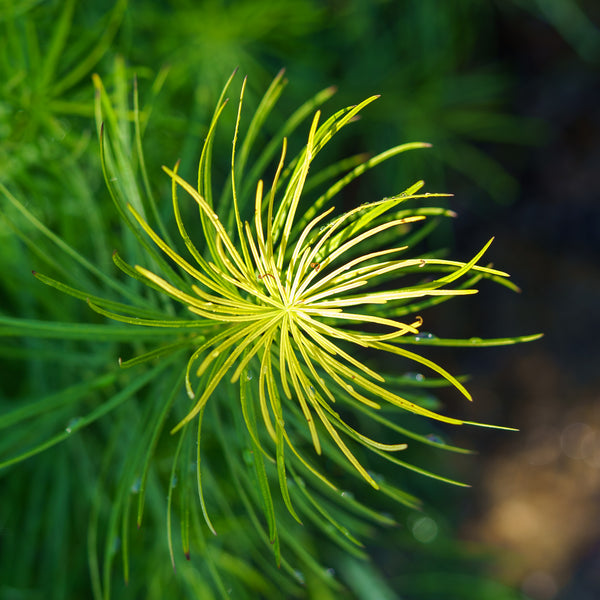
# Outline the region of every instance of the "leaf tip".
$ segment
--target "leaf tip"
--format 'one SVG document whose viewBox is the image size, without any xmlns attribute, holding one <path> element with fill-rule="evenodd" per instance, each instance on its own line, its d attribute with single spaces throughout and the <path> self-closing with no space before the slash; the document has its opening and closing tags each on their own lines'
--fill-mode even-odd
<svg viewBox="0 0 600 600">
<path fill-rule="evenodd" d="M 96 73 L 93 73 L 92 76 L 92 83 L 93 81 L 95 99 L 97 100 L 101 97 L 102 84 L 100 76 Z"/>
</svg>

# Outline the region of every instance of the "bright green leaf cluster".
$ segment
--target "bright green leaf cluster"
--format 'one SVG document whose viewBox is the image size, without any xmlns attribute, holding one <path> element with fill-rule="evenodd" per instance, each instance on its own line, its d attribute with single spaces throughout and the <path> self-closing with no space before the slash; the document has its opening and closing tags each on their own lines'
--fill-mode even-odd
<svg viewBox="0 0 600 600">
<path fill-rule="evenodd" d="M 196 487 L 204 522 L 215 535 L 221 526 L 210 509 L 228 510 L 229 502 L 217 489 L 226 484 L 200 452 L 215 435 L 240 503 L 265 546 L 274 549 L 277 564 L 293 576 L 294 568 L 281 553 L 282 540 L 320 581 L 323 573 L 301 544 L 294 544 L 288 519 L 313 524 L 347 552 L 362 557 L 361 540 L 346 524 L 361 530 L 363 520 L 380 525 L 394 521 L 340 490 L 340 481 L 356 480 L 411 508 L 419 504 L 416 498 L 370 471 L 371 457 L 450 483 L 458 483 L 397 458 L 410 442 L 461 452 L 404 425 L 407 413 L 455 425 L 465 423 L 430 406 L 414 388 L 450 385 L 471 400 L 460 378 L 407 346 L 448 345 L 491 346 L 530 340 L 538 336 L 485 340 L 445 340 L 422 332 L 423 311 L 451 298 L 477 293 L 476 285 L 485 278 L 516 290 L 505 273 L 481 262 L 491 240 L 467 262 L 453 261 L 434 254 L 420 255 L 413 248 L 431 231 L 439 219 L 455 216 L 450 210 L 426 202 L 448 195 L 423 193 L 421 180 L 401 193 L 340 211 L 332 203 L 348 185 L 377 165 L 409 150 L 428 147 L 423 143 L 403 144 L 372 157 L 358 155 L 325 167 L 314 167 L 316 156 L 377 97 L 373 96 L 324 118 L 320 107 L 334 92 L 327 88 L 297 110 L 263 146 L 259 140 L 286 82 L 281 72 L 262 98 L 248 125 L 243 127 L 245 79 L 241 86 L 227 180 L 218 194 L 213 181 L 213 155 L 218 126 L 226 110 L 231 77 L 219 100 L 200 155 L 197 185 L 192 185 L 179 174 L 180 165 L 163 169 L 170 179 L 174 228 L 162 219 L 143 160 L 142 139 L 144 124 L 135 87 L 133 112 L 134 134 L 128 137 L 127 106 L 114 106 L 99 77 L 95 77 L 97 118 L 104 178 L 119 213 L 129 230 L 123 238 L 124 252 L 135 259 L 129 264 L 116 251 L 112 261 L 130 280 L 127 284 L 106 276 L 48 230 L 4 186 L 0 190 L 26 221 L 128 303 L 95 295 L 36 272 L 38 280 L 87 303 L 96 312 L 120 324 L 77 327 L 0 318 L 4 336 L 28 329 L 37 336 L 160 341 L 119 364 L 123 369 L 158 361 L 111 399 L 48 440 L 0 463 L 6 467 L 48 448 L 119 407 L 168 368 L 176 366 L 167 396 L 156 397 L 144 414 L 143 445 L 123 459 L 124 471 L 111 512 L 104 570 L 104 598 L 110 588 L 111 545 L 117 537 L 117 520 L 122 519 L 123 565 L 126 581 L 130 570 L 128 551 L 129 487 L 138 495 L 137 526 L 141 526 L 158 441 L 173 412 L 176 419 L 170 432 L 180 435 L 170 459 L 169 483 L 181 478 L 181 492 L 170 484 L 167 499 L 167 530 L 171 560 L 175 564 L 173 513 L 174 498 L 181 493 L 181 544 L 187 557 L 194 539 L 204 549 L 203 535 L 189 492 Z M 375 358 L 385 355 L 417 365 L 433 375 L 419 379 L 378 371 Z M 288 158 L 288 139 L 312 115 L 300 152 Z M 360 430 L 365 423 L 374 424 L 385 439 L 376 440 Z M 96 552 L 90 553 L 96 590 L 101 588 Z M 267 584 L 251 566 L 246 574 L 259 587 Z M 42 411 L 58 400 L 48 400 L 30 411 Z M 4 420 L 9 424 L 25 417 L 16 413 Z M 225 432 L 224 418 L 231 420 L 232 436 Z M 221 555 L 221 567 L 238 559 Z M 177 399 L 184 386 L 188 402 Z M 219 588 L 217 571 L 210 567 Z"/>
</svg>

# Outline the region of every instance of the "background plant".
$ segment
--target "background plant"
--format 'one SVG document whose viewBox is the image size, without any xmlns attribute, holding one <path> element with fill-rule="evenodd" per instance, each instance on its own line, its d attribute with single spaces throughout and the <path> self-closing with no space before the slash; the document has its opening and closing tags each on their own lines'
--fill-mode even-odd
<svg viewBox="0 0 600 600">
<path fill-rule="evenodd" d="M 7 555 L 19 556 L 18 564 L 3 559 L 2 563 L 12 578 L 6 581 L 29 581 L 47 589 L 59 571 L 56 567 L 66 556 L 72 558 L 72 549 L 77 547 L 81 529 L 88 523 L 85 507 L 77 504 L 70 505 L 65 499 L 90 494 L 93 481 L 89 468 L 106 445 L 100 440 L 95 447 L 88 437 L 85 447 L 79 446 L 75 437 L 67 443 L 73 448 L 66 452 L 60 445 L 48 455 L 41 455 L 32 462 L 24 463 L 18 478 L 14 476 L 15 470 L 11 470 L 11 478 L 3 477 L 3 483 L 10 487 L 9 495 L 14 499 L 28 498 L 27 522 L 20 516 L 19 505 L 23 503 L 18 500 L 7 509 L 3 509 L 3 531 L 11 545 L 5 545 Z M 62 115 L 63 124 L 68 123 L 66 143 L 57 143 L 49 137 L 52 161 L 40 162 L 28 159 L 25 153 L 19 153 L 28 147 L 13 144 L 10 159 L 30 166 L 20 170 L 19 187 L 15 187 L 16 177 L 2 170 L 3 182 L 45 223 L 51 225 L 84 252 L 88 243 L 96 245 L 96 249 L 87 254 L 91 262 L 108 270 L 112 267 L 109 258 L 122 233 L 115 229 L 115 213 L 103 190 L 95 143 L 84 142 L 94 138 L 88 118 Z M 169 86 L 169 93 L 154 100 L 147 84 L 153 81 L 149 71 L 139 64 L 150 64 L 154 70 L 164 61 L 164 57 L 153 54 L 150 45 L 143 46 L 151 38 L 147 35 L 138 36 L 134 20 L 127 16 L 121 33 L 111 46 L 109 55 L 99 67 L 108 82 L 127 82 L 126 72 L 131 78 L 132 70 L 125 67 L 125 62 L 112 62 L 112 55 L 118 47 L 128 55 L 133 55 L 132 48 L 144 48 L 143 58 L 134 61 L 144 92 L 141 97 L 143 102 L 148 102 L 148 109 L 158 101 L 164 101 L 159 112 L 154 110 L 154 123 L 160 123 L 162 119 L 170 119 L 169 133 L 165 135 L 166 127 L 151 127 L 144 132 L 150 152 L 166 143 L 175 149 L 167 154 L 174 156 L 190 156 L 189 169 L 193 169 L 193 162 L 198 152 L 180 152 L 183 139 L 197 149 L 208 122 L 207 112 L 216 99 L 202 85 L 198 73 L 192 73 L 182 65 L 178 76 L 176 68 L 180 63 L 173 65 L 171 72 L 176 85 Z M 102 340 L 101 330 L 90 330 L 102 343 L 89 343 L 84 340 L 50 341 L 28 337 L 22 341 L 14 337 L 16 329 L 11 326 L 2 330 L 8 335 L 3 346 L 3 373 L 10 373 L 10 377 L 3 377 L 2 393 L 4 405 L 12 407 L 17 398 L 45 397 L 50 390 L 58 390 L 81 378 L 96 373 L 123 351 L 108 339 Z M 41 252 L 48 258 L 55 254 L 52 243 L 44 248 L 44 237 L 38 235 L 35 227 L 3 202 L 3 211 L 13 211 L 3 215 L 2 265 L 6 267 L 2 282 L 3 312 L 24 317 L 49 318 L 54 321 L 78 321 L 89 322 L 91 314 L 84 303 L 61 296 L 60 302 L 56 302 L 56 296 L 50 295 L 30 275 L 31 268 L 39 267 L 39 258 L 30 256 L 25 245 L 35 240 L 29 248 L 43 248 Z M 40 19 L 40 13 L 33 4 L 23 4 L 17 12 L 4 13 L 8 29 L 13 27 L 14 19 L 21 19 L 16 31 L 25 39 L 24 32 L 38 27 L 42 49 L 47 50 L 57 19 Z M 432 549 L 426 545 L 415 547 L 410 527 L 404 538 L 410 551 L 402 557 L 406 564 L 411 564 L 411 570 L 416 573 L 420 568 L 455 571 L 457 567 L 451 564 L 448 555 L 438 564 L 435 553 L 426 552 L 427 562 L 419 562 L 415 557 L 421 550 Z M 116 380 L 127 375 L 114 373 L 112 377 L 97 381 L 96 395 L 91 395 L 89 387 L 71 390 L 69 395 L 55 397 L 48 406 L 59 407 L 78 394 L 86 395 L 91 408 L 100 403 L 102 390 L 112 392 L 123 387 L 126 380 Z M 84 198 L 104 198 L 101 202 L 89 202 L 86 215 L 94 215 L 94 211 L 100 211 L 100 217 L 96 220 L 95 235 L 81 239 L 77 234 L 82 228 L 79 214 L 80 200 L 72 203 L 72 198 L 79 198 L 78 193 Z M 259 89 L 267 76 L 266 71 L 273 72 L 279 68 L 283 56 L 293 57 L 293 49 L 290 45 L 286 56 L 283 46 L 263 37 L 269 55 L 277 67 L 273 69 L 266 69 L 250 78 Z M 72 411 L 65 408 L 61 413 L 54 409 L 46 413 L 44 419 L 37 423 L 40 440 L 57 429 L 52 427 L 52 417 L 60 430 L 73 417 Z M 58 597 L 78 585 L 86 586 L 87 576 L 80 568 L 69 581 L 58 581 L 56 586 L 51 586 Z M 84 77 L 73 89 L 87 105 L 84 115 L 92 114 L 93 106 L 88 80 Z M 322 86 L 340 80 L 339 73 L 334 76 L 322 73 L 315 64 L 309 65 L 307 57 L 307 67 L 301 73 L 320 73 Z M 346 102 L 340 100 L 340 105 L 348 104 L 365 94 L 363 89 L 353 90 L 347 78 L 341 91 L 350 95 Z M 85 269 L 79 269 L 78 283 L 85 281 L 86 289 L 101 291 L 93 277 L 87 276 Z M 53 177 L 47 172 L 39 173 L 40 168 L 53 169 L 63 151 L 66 157 L 65 164 L 71 167 L 53 171 Z M 123 93 L 116 91 L 113 97 L 119 108 L 118 112 L 124 120 L 127 115 Z M 157 539 L 155 554 L 148 553 L 148 559 L 156 558 L 155 565 L 163 564 L 165 556 L 159 556 L 165 545 Z M 291 88 L 291 103 L 296 103 L 298 98 L 307 96 L 306 90 L 296 83 Z M 99 15 L 100 8 L 97 13 L 72 12 L 77 24 L 82 23 L 84 18 L 89 19 L 88 24 Z M 55 278 L 63 280 L 79 268 L 75 263 L 60 272 L 58 262 Z M 38 539 L 43 546 L 51 549 L 42 553 L 42 561 L 34 554 L 31 539 Z M 12 526 L 13 518 L 27 524 L 18 543 Z M 383 56 L 385 36 L 375 35 L 371 41 L 373 49 L 380 49 L 379 56 Z M 296 72 L 293 81 L 304 82 L 311 91 L 319 87 L 307 76 L 298 78 Z M 389 536 L 397 553 L 398 541 L 405 534 L 390 529 Z M 260 53 L 261 37 L 248 46 L 252 54 Z M 42 8 L 58 16 L 62 13 L 56 8 L 57 4 L 46 3 Z M 176 27 L 153 30 L 167 37 L 178 31 Z M 354 22 L 350 20 L 337 22 L 345 25 L 334 29 L 341 38 L 345 35 L 344 27 Z M 385 146 L 379 138 L 377 143 L 357 144 L 361 148 L 380 148 Z M 83 143 L 75 146 L 81 151 L 74 154 L 70 149 L 81 131 Z M 6 437 L 5 448 L 9 447 L 23 432 Z M 80 476 L 76 478 L 67 465 L 80 465 Z M 48 336 L 65 337 L 65 330 L 53 332 L 49 326 Z M 112 457 L 126 456 L 126 446 L 114 451 Z M 388 177 L 372 178 L 370 185 L 377 186 L 381 181 L 389 181 Z M 43 200 L 53 198 L 52 207 L 43 212 Z M 5 71 L 10 82 L 12 65 L 5 61 Z M 349 568 L 348 572 L 361 572 L 367 579 L 368 570 L 364 566 L 362 570 Z M 20 239 L 14 236 L 15 227 L 27 233 Z M 151 165 L 159 164 L 164 157 L 152 156 Z M 165 42 L 163 48 L 174 47 L 175 37 Z M 160 179 L 158 169 L 152 169 L 148 176 Z M 220 82 L 233 65 L 224 65 Z M 52 489 L 51 502 L 43 501 L 48 489 Z M 432 25 L 434 21 L 420 19 L 421 27 Z M 403 579 L 401 589 L 408 590 L 411 582 Z M 368 135 L 374 128 L 354 128 Z M 122 435 L 114 444 L 114 448 L 125 442 Z M 453 13 L 464 22 L 467 13 Z M 393 141 L 411 138 L 399 133 Z M 381 14 L 373 12 L 373 21 L 365 21 L 375 23 Z M 20 322 L 18 331 L 23 332 L 27 322 Z M 60 369 L 56 368 L 58 355 L 63 359 Z M 369 73 L 371 64 L 365 59 L 363 64 Z M 458 549 L 454 546 L 454 557 L 460 562 Z M 468 581 L 467 589 L 474 591 L 473 581 Z M 162 512 L 156 511 L 157 521 L 164 518 Z M 263 52 L 257 64 L 265 64 Z M 158 78 L 155 90 L 161 88 L 161 78 Z M 505 99 L 501 94 L 497 99 L 500 106 Z M 413 65 L 417 69 L 418 61 L 404 61 Z M 407 160 L 396 163 L 402 166 L 413 161 Z M 76 167 L 80 170 L 82 177 L 75 177 Z M 25 77 L 23 81 L 31 83 L 35 78 Z M 104 429 L 107 435 L 113 430 L 107 425 Z M 438 525 L 442 523 L 441 515 L 436 515 Z M 352 69 L 352 76 L 356 80 L 357 69 Z M 5 108 L 7 96 L 3 93 L 2 100 Z M 449 31 L 457 26 L 448 22 Z M 385 546 L 384 538 L 380 536 L 381 547 Z M 30 481 L 36 481 L 35 489 L 30 486 Z M 427 163 L 425 171 L 429 172 L 431 165 Z M 415 485 L 424 488 L 418 479 Z M 417 172 L 412 164 L 408 170 Z M 390 189 L 382 189 L 381 194 L 387 193 Z M 424 490 L 427 497 L 432 495 L 428 490 Z M 435 39 L 435 34 L 430 34 L 428 39 Z M 32 143 L 36 144 L 37 137 L 33 136 Z M 59 480 L 63 485 L 52 485 Z M 70 51 L 69 43 L 63 49 Z M 468 50 L 463 56 L 472 56 Z M 51 523 L 55 523 L 56 530 L 52 529 Z M 478 24 L 482 23 L 480 12 Z M 58 59 L 57 64 L 66 64 Z M 314 47 L 307 43 L 303 47 Z M 426 52 L 419 54 L 426 58 Z M 33 438 L 30 445 L 36 445 Z M 4 125 L 3 132 L 9 131 Z M 425 137 L 419 132 L 418 138 Z M 2 45 L 7 38 L 3 36 Z"/>
</svg>

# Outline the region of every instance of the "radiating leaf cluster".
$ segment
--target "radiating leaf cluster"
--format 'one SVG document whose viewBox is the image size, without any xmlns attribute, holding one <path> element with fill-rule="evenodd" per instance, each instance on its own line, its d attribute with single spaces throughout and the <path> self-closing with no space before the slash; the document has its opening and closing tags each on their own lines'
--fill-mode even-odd
<svg viewBox="0 0 600 600">
<path fill-rule="evenodd" d="M 30 226 L 97 283 L 92 290 L 39 273 L 34 274 L 43 283 L 80 300 L 111 321 L 77 325 L 0 317 L 1 334 L 127 343 L 127 354 L 108 374 L 0 415 L 0 427 L 15 432 L 2 443 L 2 467 L 9 467 L 66 440 L 83 427 L 97 427 L 105 444 L 87 535 L 91 577 L 96 598 L 111 596 L 113 562 L 120 553 L 125 581 L 133 581 L 148 526 L 166 529 L 168 553 L 182 583 L 204 598 L 228 596 L 231 588 L 249 594 L 326 597 L 342 585 L 319 561 L 321 556 L 365 558 L 363 542 L 375 529 L 395 524 L 396 518 L 380 509 L 398 503 L 412 509 L 420 503 L 403 485 L 403 474 L 411 472 L 455 483 L 399 456 L 409 443 L 461 452 L 415 425 L 414 415 L 456 425 L 464 421 L 443 414 L 425 390 L 447 384 L 471 399 L 461 380 L 407 345 L 501 345 L 533 338 L 464 341 L 438 339 L 421 331 L 424 310 L 458 296 L 473 294 L 483 278 L 514 288 L 505 273 L 480 262 L 491 241 L 465 263 L 414 250 L 437 222 L 454 214 L 434 204 L 439 194 L 424 193 L 420 181 L 401 193 L 342 209 L 345 189 L 368 170 L 402 153 L 428 144 L 403 144 L 372 157 L 360 154 L 323 167 L 317 155 L 377 97 L 323 116 L 322 107 L 334 90 L 323 90 L 289 117 L 278 133 L 265 140 L 262 132 L 287 82 L 280 72 L 247 122 L 244 107 L 245 80 L 234 115 L 227 177 L 217 181 L 224 162 L 213 158 L 220 123 L 229 108 L 226 85 L 210 123 L 199 161 L 197 183 L 193 186 L 179 174 L 179 164 L 164 170 L 171 184 L 170 211 L 157 199 L 146 170 L 142 146 L 144 127 L 135 86 L 133 131 L 96 76 L 96 113 L 104 176 L 116 209 L 127 229 L 112 262 L 128 278 L 108 276 L 44 226 L 5 186 L 3 196 Z M 36 438 L 17 426 L 46 413 L 58 417 Z M 383 354 L 401 362 L 393 373 L 380 372 L 376 365 Z M 386 461 L 397 469 L 391 484 L 376 472 Z M 301 149 L 289 159 L 292 136 L 304 140 Z M 93 389 L 105 397 L 96 405 L 88 399 Z M 177 559 L 176 541 L 191 564 Z M 81 458 L 82 473 L 94 458 Z M 369 487 L 380 492 L 383 502 L 368 493 Z M 81 412 L 66 420 L 75 405 Z M 428 376 L 410 374 L 423 369 Z"/>
</svg>

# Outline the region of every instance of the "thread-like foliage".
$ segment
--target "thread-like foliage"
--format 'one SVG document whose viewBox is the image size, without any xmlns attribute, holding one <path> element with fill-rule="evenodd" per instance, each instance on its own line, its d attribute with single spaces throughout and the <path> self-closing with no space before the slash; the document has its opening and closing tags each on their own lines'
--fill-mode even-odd
<svg viewBox="0 0 600 600">
<path fill-rule="evenodd" d="M 127 302 L 102 296 L 36 272 L 40 281 L 88 303 L 91 309 L 117 323 L 80 327 L 29 323 L 30 334 L 46 337 L 104 335 L 107 339 L 146 342 L 144 348 L 118 363 L 123 370 L 151 364 L 105 403 L 68 425 L 65 431 L 2 460 L 5 467 L 45 450 L 128 403 L 150 384 L 145 405 L 132 408 L 139 424 L 131 429 L 130 442 L 107 453 L 102 469 L 108 482 L 112 459 L 120 465 L 112 502 L 106 509 L 108 522 L 101 569 L 97 551 L 101 491 L 89 529 L 90 566 L 96 597 L 109 598 L 115 539 L 121 542 L 125 580 L 131 576 L 129 518 L 133 495 L 137 495 L 137 525 L 141 527 L 148 497 L 156 507 L 160 476 L 167 480 L 166 525 L 170 558 L 175 567 L 174 540 L 178 535 L 186 558 L 194 547 L 207 559 L 203 565 L 217 591 L 227 594 L 223 571 L 234 574 L 245 593 L 297 595 L 299 582 L 315 590 L 336 589 L 337 583 L 312 557 L 313 538 L 301 524 L 334 542 L 349 556 L 364 556 L 360 538 L 368 532 L 365 523 L 388 526 L 395 520 L 344 490 L 371 488 L 406 506 L 415 508 L 419 500 L 370 470 L 382 460 L 426 476 L 457 483 L 398 458 L 411 442 L 461 452 L 408 425 L 407 414 L 459 426 L 463 420 L 443 414 L 422 390 L 447 384 L 471 400 L 461 380 L 411 347 L 433 345 L 500 345 L 530 340 L 538 336 L 483 340 L 443 340 L 422 331 L 425 311 L 443 301 L 476 293 L 479 281 L 489 279 L 515 290 L 506 273 L 481 262 L 491 240 L 466 263 L 416 250 L 438 221 L 455 215 L 434 202 L 447 194 L 424 193 L 422 180 L 392 196 L 340 210 L 334 206 L 344 189 L 367 171 L 405 151 L 428 147 L 425 143 L 406 143 L 372 157 L 357 155 L 325 167 L 313 164 L 325 146 L 378 97 L 374 96 L 324 118 L 321 106 L 334 92 L 326 88 L 291 115 L 278 132 L 265 137 L 265 126 L 287 82 L 279 73 L 245 126 L 245 80 L 241 85 L 225 182 L 219 190 L 213 182 L 215 145 L 233 77 L 227 81 L 204 140 L 195 186 L 181 176 L 179 163 L 163 169 L 170 181 L 172 221 L 154 197 L 143 157 L 142 140 L 145 116 L 134 87 L 133 134 L 113 105 L 99 77 L 95 77 L 96 111 L 104 177 L 117 211 L 128 228 L 123 237 L 124 251 L 113 254 L 114 265 L 130 278 L 130 283 L 108 278 L 51 233 L 4 187 L 4 197 L 36 228 Z M 2 417 L 6 427 L 66 402 L 61 396 Z M 304 144 L 295 156 L 288 158 L 289 137 L 303 131 Z M 255 557 L 272 547 L 278 568 L 272 571 Z M 382 356 L 402 365 L 391 374 L 378 368 Z M 154 458 L 159 451 L 169 459 L 168 475 L 156 467 Z M 224 540 L 215 552 L 205 537 L 206 528 Z M 27 325 L 2 318 L 5 331 Z M 163 441 L 166 427 L 176 436 L 174 445 Z M 185 566 L 182 576 L 194 580 L 193 570 Z M 94 385 L 114 385 L 117 375 Z M 89 387 L 73 391 L 78 399 Z M 428 375 L 410 375 L 416 367 Z"/>
</svg>

